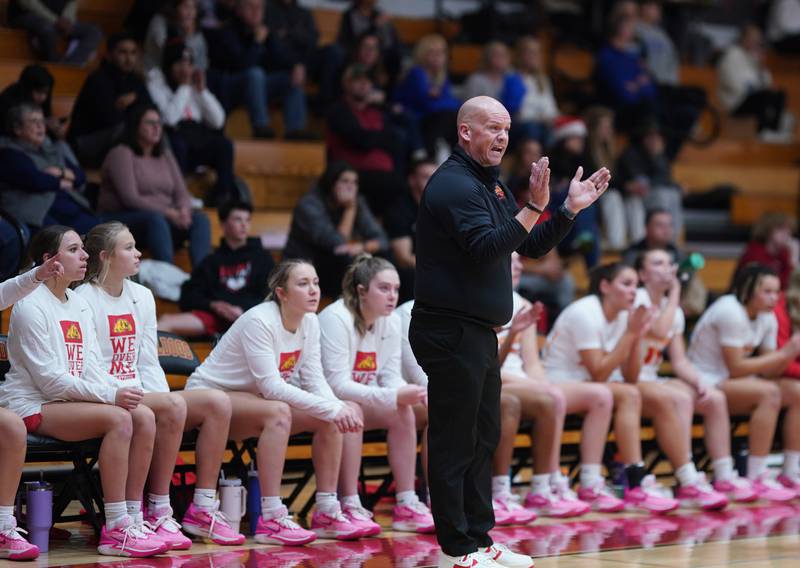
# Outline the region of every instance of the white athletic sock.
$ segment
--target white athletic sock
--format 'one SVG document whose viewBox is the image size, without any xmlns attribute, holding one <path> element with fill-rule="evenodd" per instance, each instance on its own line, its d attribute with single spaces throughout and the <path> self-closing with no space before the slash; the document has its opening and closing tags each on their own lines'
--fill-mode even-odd
<svg viewBox="0 0 800 568">
<path fill-rule="evenodd" d="M 800 477 L 800 451 L 785 450 L 784 453 L 783 474 L 793 479 Z"/>
<path fill-rule="evenodd" d="M 126 509 L 128 514 L 132 517 L 134 517 L 142 511 L 142 502 L 138 500 L 136 501 L 126 501 Z"/>
<path fill-rule="evenodd" d="M 602 478 L 601 471 L 601 464 L 587 464 L 585 463 L 580 465 L 580 483 L 581 487 L 593 487 L 597 482 L 597 480 Z"/>
<path fill-rule="evenodd" d="M 712 465 L 714 473 L 714 480 L 721 482 L 728 481 L 734 477 L 734 462 L 732 456 L 727 456 L 713 461 Z"/>
<path fill-rule="evenodd" d="M 768 456 L 757 456 L 749 455 L 747 461 L 747 475 L 748 479 L 754 480 L 767 471 L 767 464 Z"/>
<path fill-rule="evenodd" d="M 347 496 L 341 497 L 340 501 L 344 507 L 364 508 L 363 507 L 358 494 Z"/>
<path fill-rule="evenodd" d="M 261 508 L 262 516 L 265 520 L 273 517 L 271 513 L 283 506 L 282 501 L 280 496 L 267 496 L 265 497 L 261 497 Z"/>
<path fill-rule="evenodd" d="M 10 506 L 0 506 L 0 531 L 8 529 L 15 525 L 14 510 L 14 505 Z"/>
<path fill-rule="evenodd" d="M 549 472 L 544 474 L 533 474 L 531 482 L 531 493 L 540 495 L 547 494 L 551 493 L 550 480 L 550 476 Z"/>
<path fill-rule="evenodd" d="M 510 494 L 511 488 L 511 481 L 509 475 L 501 475 L 497 476 L 492 476 L 492 493 L 494 498 Z"/>
<path fill-rule="evenodd" d="M 217 493 L 216 489 L 208 489 L 196 488 L 193 497 L 193 504 L 201 510 L 210 511 L 214 509 L 216 505 L 216 497 Z"/>
<path fill-rule="evenodd" d="M 322 492 L 318 491 L 315 495 L 315 501 L 317 510 L 325 514 L 332 514 L 339 510 L 339 505 L 336 492 Z"/>
<path fill-rule="evenodd" d="M 106 522 L 106 527 L 109 529 L 114 529 L 123 524 L 126 520 L 130 518 L 127 512 L 126 502 L 124 500 L 119 502 L 105 502 L 104 506 Z"/>
<path fill-rule="evenodd" d="M 401 505 L 408 506 L 415 504 L 419 501 L 418 497 L 413 489 L 406 491 L 396 492 L 396 501 L 397 505 Z"/>
<path fill-rule="evenodd" d="M 158 510 L 162 510 L 167 507 L 170 507 L 170 499 L 169 495 L 160 495 L 149 493 L 147 499 L 147 507 L 148 513 L 153 513 Z"/>
<path fill-rule="evenodd" d="M 693 462 L 691 461 L 678 468 L 675 472 L 675 476 L 682 487 L 689 487 L 697 484 L 698 477 L 698 473 Z"/>
</svg>

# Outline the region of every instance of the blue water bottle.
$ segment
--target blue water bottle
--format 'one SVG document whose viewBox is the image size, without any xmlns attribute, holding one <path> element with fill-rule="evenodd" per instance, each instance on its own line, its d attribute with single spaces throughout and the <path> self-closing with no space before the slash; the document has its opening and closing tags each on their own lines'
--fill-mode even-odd
<svg viewBox="0 0 800 568">
<path fill-rule="evenodd" d="M 251 462 L 248 474 L 247 491 L 247 511 L 249 523 L 248 534 L 253 535 L 256 529 L 258 520 L 261 513 L 261 498 L 259 478 L 254 463 Z"/>
</svg>

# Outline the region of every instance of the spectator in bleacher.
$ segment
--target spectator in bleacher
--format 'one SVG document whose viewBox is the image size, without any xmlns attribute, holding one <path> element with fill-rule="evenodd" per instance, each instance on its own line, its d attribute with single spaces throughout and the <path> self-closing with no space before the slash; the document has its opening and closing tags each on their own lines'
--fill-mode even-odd
<svg viewBox="0 0 800 568">
<path fill-rule="evenodd" d="M 623 499 L 628 507 L 644 511 L 664 513 L 676 509 L 679 505 L 678 501 L 663 495 L 654 476 L 646 476 L 642 454 L 640 433 L 642 396 L 634 385 L 623 382 L 623 372 L 639 354 L 635 347 L 652 324 L 652 313 L 643 306 L 633 310 L 638 280 L 636 271 L 632 267 L 618 263 L 599 266 L 591 272 L 589 295 L 573 303 L 560 314 L 547 339 L 542 358 L 547 379 L 556 384 L 594 382 L 605 385 L 613 395 L 614 407 L 613 427 L 620 460 L 623 464 L 627 485 Z"/>
<path fill-rule="evenodd" d="M 400 296 L 400 301 L 404 302 L 414 298 L 414 278 L 416 266 L 416 226 L 419 204 L 424 190 L 428 181 L 436 169 L 436 165 L 432 160 L 425 159 L 416 161 L 411 164 L 407 178 L 407 190 L 387 209 L 384 219 L 384 224 L 389 240 L 393 260 L 399 274 L 401 283 Z"/>
<path fill-rule="evenodd" d="M 432 34 L 422 38 L 417 42 L 414 52 L 414 65 L 400 82 L 395 93 L 395 99 L 419 120 L 426 149 L 429 156 L 435 156 L 441 143 L 454 147 L 456 140 L 456 116 L 461 103 L 452 93 L 447 67 L 447 42 L 443 36 Z"/>
<path fill-rule="evenodd" d="M 777 347 L 778 324 L 773 311 L 780 296 L 780 282 L 774 271 L 763 265 L 751 264 L 738 274 L 728 294 L 721 297 L 708 308 L 694 327 L 688 352 L 689 358 L 699 372 L 704 387 L 719 389 L 725 394 L 730 415 L 749 415 L 748 456 L 746 470 L 748 479 L 758 497 L 765 500 L 785 503 L 795 498 L 800 485 L 800 429 L 796 425 L 800 410 L 800 381 L 783 378 L 787 366 L 800 355 L 800 333 L 795 332 L 781 348 Z M 779 483 L 769 474 L 768 461 L 781 408 L 786 408 L 782 439 L 785 465 L 790 474 Z"/>
<path fill-rule="evenodd" d="M 656 208 L 666 209 L 671 212 L 675 235 L 681 235 L 683 226 L 683 188 L 672 178 L 672 165 L 666 153 L 666 143 L 659 126 L 654 120 L 640 125 L 632 136 L 628 146 L 621 155 L 617 163 L 617 184 L 622 190 L 625 201 L 626 216 L 632 235 L 641 234 L 646 210 Z"/>
<path fill-rule="evenodd" d="M 554 94 L 551 82 L 544 69 L 541 45 L 538 39 L 532 36 L 522 36 L 516 43 L 516 72 L 521 76 L 524 87 L 524 93 L 517 112 L 512 115 L 512 137 L 515 141 L 524 138 L 536 138 L 541 144 L 549 144 L 551 131 L 552 123 L 560 114 Z"/>
<path fill-rule="evenodd" d="M 283 257 L 288 258 L 304 258 L 312 261 L 320 278 L 320 287 L 323 294 L 335 298 L 340 294 L 342 277 L 354 258 L 363 252 L 374 254 L 387 251 L 388 245 L 386 234 L 370 209 L 364 197 L 359 194 L 358 172 L 345 162 L 332 162 L 326 168 L 315 187 L 299 200 L 293 212 L 291 226 Z"/>
<path fill-rule="evenodd" d="M 327 115 L 327 135 L 326 146 L 329 160 L 347 162 L 358 171 L 359 179 L 359 190 L 364 196 L 373 212 L 381 216 L 404 189 L 401 177 L 408 152 L 401 133 L 392 124 L 389 117 L 380 107 L 370 104 L 370 94 L 372 90 L 372 83 L 366 69 L 358 65 L 350 65 L 343 76 L 343 98 L 330 108 Z"/>
<path fill-rule="evenodd" d="M 90 307 L 85 299 L 70 289 L 70 285 L 81 281 L 85 275 L 88 256 L 77 233 L 69 227 L 54 225 L 43 229 L 33 238 L 29 252 L 35 263 L 40 265 L 57 255 L 63 268 L 61 275 L 48 281 L 16 304 L 12 312 L 7 345 L 11 368 L 0 392 L 0 404 L 22 418 L 28 432 L 68 442 L 80 442 L 100 438 L 99 469 L 105 516 L 97 550 L 101 555 L 116 556 L 131 555 L 131 550 L 141 557 L 159 555 L 167 550 L 167 545 L 153 533 L 143 532 L 142 522 L 127 513 L 126 498 L 134 498 L 126 492 L 126 484 L 131 471 L 139 475 L 149 467 L 155 435 L 154 417 L 150 409 L 141 404 L 142 391 L 134 387 L 120 387 L 110 382 L 95 355 L 98 348 Z M 133 423 L 149 426 L 140 430 L 133 439 Z"/>
<path fill-rule="evenodd" d="M 17 82 L 11 84 L 0 93 L 0 110 L 4 113 L 14 106 L 26 102 L 38 105 L 42 110 L 46 122 L 47 134 L 52 140 L 59 141 L 65 139 L 67 130 L 66 119 L 52 116 L 52 94 L 54 78 L 47 68 L 38 64 L 29 64 L 23 69 Z M 0 124 L 0 134 L 7 136 L 14 134 L 7 130 L 7 122 L 4 117 Z"/>
<path fill-rule="evenodd" d="M 567 196 L 569 185 L 579 167 L 588 162 L 586 143 L 587 130 L 585 123 L 578 117 L 563 115 L 554 122 L 552 139 L 553 144 L 549 151 L 551 175 L 551 198 L 547 208 L 552 215 L 556 215 L 559 208 Z M 600 235 L 598 213 L 599 206 L 593 204 L 577 217 L 571 230 L 558 246 L 559 255 L 565 256 L 578 253 L 583 256 L 588 268 L 594 267 L 600 259 Z"/>
<path fill-rule="evenodd" d="M 67 224 L 83 234 L 101 221 L 92 213 L 88 200 L 83 194 L 86 178 L 75 157 L 66 144 L 54 144 L 46 135 L 45 119 L 40 107 L 32 103 L 21 103 L 8 111 L 8 126 L 13 136 L 0 139 L 0 205 L 14 215 L 19 222 L 24 223 L 32 230 L 51 224 Z"/>
<path fill-rule="evenodd" d="M 319 316 L 322 367 L 327 381 L 334 393 L 343 400 L 357 403 L 363 417 L 363 430 L 344 437 L 339 485 L 339 496 L 345 516 L 367 529 L 370 536 L 379 535 L 381 528 L 363 506 L 359 496 L 358 487 L 363 451 L 363 431 L 379 429 L 387 431 L 388 458 L 396 486 L 396 502 L 392 514 L 392 530 L 404 532 L 431 533 L 435 531 L 430 509 L 418 499 L 415 490 L 415 468 L 417 449 L 417 433 L 413 406 L 427 403 L 427 390 L 423 386 L 408 384 L 403 380 L 401 365 L 401 321 L 394 312 L 400 287 L 399 277 L 391 263 L 384 259 L 365 254 L 357 257 L 345 273 L 342 284 L 342 297 L 324 309 Z"/>
<path fill-rule="evenodd" d="M 71 146 L 85 167 L 99 167 L 108 152 L 122 134 L 128 109 L 137 104 L 146 104 L 151 100 L 143 77 L 139 69 L 139 48 L 132 36 L 125 33 L 110 35 L 107 41 L 107 54 L 99 68 L 90 74 L 81 88 L 73 108 L 68 135 Z"/>
<path fill-rule="evenodd" d="M 264 544 L 303 545 L 319 537 L 348 540 L 362 536 L 361 524 L 357 525 L 344 517 L 336 494 L 344 437 L 361 435 L 363 420 L 357 405 L 338 400 L 325 379 L 320 358 L 320 326 L 316 315 L 320 294 L 314 267 L 305 261 L 289 259 L 284 261 L 270 274 L 268 285 L 270 292 L 266 300 L 249 310 L 239 318 L 190 377 L 186 387 L 189 391 L 211 388 L 226 391 L 233 405 L 229 438 L 239 441 L 257 437 L 258 479 L 261 498 L 259 519 L 253 530 L 256 542 Z M 301 528 L 281 501 L 281 482 L 290 433 L 312 432 L 312 459 L 316 481 L 316 509 L 311 521 L 312 531 Z"/>
<path fill-rule="evenodd" d="M 165 146 L 163 138 L 163 124 L 158 109 L 152 105 L 145 104 L 132 109 L 127 120 L 122 142 L 110 151 L 102 166 L 102 180 L 98 198 L 98 209 L 106 220 L 118 220 L 128 225 L 137 241 L 147 247 L 153 259 L 171 263 L 177 246 L 188 240 L 189 255 L 192 266 L 197 266 L 210 252 L 210 222 L 203 212 L 192 209 L 191 198 L 174 156 Z"/>
<path fill-rule="evenodd" d="M 183 313 L 165 314 L 160 317 L 158 323 L 159 330 L 175 333 L 185 337 L 213 336 L 224 333 L 240 315 L 262 301 L 267 293 L 267 278 L 274 265 L 271 254 L 263 248 L 259 239 L 249 237 L 252 206 L 244 202 L 228 201 L 218 207 L 218 215 L 222 231 L 222 237 L 218 248 L 210 254 L 193 270 L 191 278 L 182 285 L 179 305 Z"/>
<path fill-rule="evenodd" d="M 623 502 L 604 491 L 605 481 L 599 471 L 611 419 L 612 401 L 610 394 L 600 385 L 557 385 L 549 383 L 541 365 L 536 324 L 544 309 L 541 303 L 532 304 L 516 292 L 522 273 L 522 262 L 518 253 L 511 253 L 511 270 L 513 291 L 513 315 L 509 323 L 496 331 L 498 342 L 498 359 L 502 384 L 502 393 L 519 399 L 521 419 L 533 422 L 531 437 L 537 441 L 532 447 L 533 472 L 529 491 L 524 501 L 527 512 L 535 511 L 540 516 L 562 518 L 582 516 L 594 509 L 601 511 L 612 511 L 623 507 Z M 581 450 L 580 454 L 582 493 L 592 493 L 592 505 L 579 499 L 570 488 L 570 481 L 560 471 L 560 451 L 565 418 L 568 412 L 582 414 Z M 511 481 L 509 473 L 513 459 L 515 432 L 503 432 L 493 460 L 493 495 L 496 511 L 512 511 Z"/>
<path fill-rule="evenodd" d="M 389 100 L 389 96 L 393 91 L 394 85 L 390 83 L 390 77 L 386 71 L 381 52 L 379 38 L 375 33 L 366 32 L 359 39 L 353 51 L 350 55 L 348 61 L 350 65 L 356 64 L 366 69 L 373 85 L 372 91 L 369 98 L 371 103 L 381 105 L 386 104 Z"/>
<path fill-rule="evenodd" d="M 789 282 L 789 278 L 794 269 L 800 266 L 800 243 L 795 236 L 797 225 L 795 218 L 785 213 L 773 212 L 762 215 L 752 227 L 751 239 L 737 263 L 736 274 L 752 263 L 758 263 L 769 267 L 777 274 L 781 285 L 781 289 L 785 290 Z"/>
<path fill-rule="evenodd" d="M 234 190 L 233 155 L 233 144 L 222 131 L 225 121 L 225 111 L 213 93 L 207 88 L 205 71 L 194 67 L 192 50 L 180 40 L 173 40 L 164 49 L 161 68 L 151 69 L 147 75 L 147 85 L 152 99 L 160 111 L 173 154 L 185 176 L 194 172 L 198 166 L 204 165 L 213 168 L 216 174 L 215 184 L 205 199 L 206 206 L 214 206 L 230 197 Z"/>
<path fill-rule="evenodd" d="M 28 34 L 33 47 L 45 61 L 60 61 L 81 66 L 86 65 L 93 56 L 102 38 L 102 31 L 95 25 L 77 20 L 79 0 L 11 0 L 8 7 L 8 21 L 12 27 L 24 29 Z M 60 56 L 59 42 L 63 40 L 68 42 L 65 52 Z"/>
<path fill-rule="evenodd" d="M 195 68 L 205 72 L 208 68 L 208 49 L 205 38 L 200 28 L 198 7 L 196 0 L 170 0 L 161 12 L 154 15 L 149 24 L 143 46 L 143 60 L 145 70 L 162 67 L 162 57 L 165 45 L 169 40 L 180 39 L 190 49 Z"/>
<path fill-rule="evenodd" d="M 793 333 L 800 330 L 800 270 L 795 269 L 792 273 L 784 293 L 782 293 L 774 311 L 778 324 L 777 347 L 782 348 L 789 342 Z M 800 355 L 789 364 L 784 373 L 785 376 L 796 380 L 800 379 Z"/>
<path fill-rule="evenodd" d="M 724 52 L 717 65 L 720 101 L 725 110 L 734 116 L 756 116 L 759 137 L 765 142 L 783 142 L 791 140 L 793 126 L 791 119 L 785 111 L 785 92 L 772 87 L 771 75 L 764 62 L 764 49 L 761 31 L 752 23 L 743 28 L 738 42 L 732 45 Z"/>
<path fill-rule="evenodd" d="M 783 53 L 795 54 L 800 52 L 800 0 L 773 0 L 770 5 L 767 21 L 767 38 L 775 49 Z"/>
<path fill-rule="evenodd" d="M 652 249 L 663 249 L 669 251 L 675 264 L 683 261 L 684 253 L 675 245 L 675 232 L 671 211 L 661 208 L 652 208 L 646 211 L 645 220 L 645 233 L 642 239 L 630 245 L 622 254 L 622 260 L 625 264 L 633 266 L 637 258 L 643 253 Z"/>
<path fill-rule="evenodd" d="M 0 278 L 13 276 L 17 273 L 24 255 L 20 247 L 24 250 L 30 237 L 30 232 L 25 224 L 20 224 L 19 227 L 22 234 L 20 235 L 14 225 L 4 218 L 0 218 Z M 2 203 L 2 198 L 0 198 L 0 203 Z"/>
<path fill-rule="evenodd" d="M 618 127 L 629 134 L 642 122 L 654 119 L 660 121 L 667 135 L 667 150 L 670 157 L 676 156 L 682 144 L 689 134 L 699 114 L 697 105 L 680 97 L 671 96 L 669 91 L 660 92 L 656 83 L 643 63 L 641 51 L 637 46 L 635 33 L 636 19 L 624 15 L 610 20 L 608 43 L 598 52 L 595 63 L 595 78 L 599 95 L 603 103 L 611 107 L 615 112 Z"/>
<path fill-rule="evenodd" d="M 379 39 L 381 55 L 391 82 L 393 83 L 401 70 L 402 45 L 396 30 L 389 17 L 378 8 L 376 0 L 353 0 L 350 7 L 343 13 L 336 42 L 348 52 L 353 52 L 362 36 L 367 33 L 376 35 Z"/>
<path fill-rule="evenodd" d="M 274 130 L 269 125 L 268 103 L 277 98 L 282 99 L 285 139 L 306 139 L 310 136 L 306 131 L 305 69 L 285 43 L 264 24 L 264 0 L 241 0 L 236 4 L 236 16 L 209 34 L 210 58 L 212 71 L 209 78 L 210 84 L 228 112 L 240 104 L 245 104 L 249 115 L 254 137 L 259 138 L 275 138 Z"/>
<path fill-rule="evenodd" d="M 494 41 L 487 44 L 483 49 L 480 68 L 470 75 L 465 83 L 463 95 L 465 100 L 482 95 L 491 97 L 501 101 L 512 116 L 518 111 L 523 93 L 523 85 L 520 76 L 512 70 L 510 52 L 508 46 L 500 41 Z"/>
</svg>

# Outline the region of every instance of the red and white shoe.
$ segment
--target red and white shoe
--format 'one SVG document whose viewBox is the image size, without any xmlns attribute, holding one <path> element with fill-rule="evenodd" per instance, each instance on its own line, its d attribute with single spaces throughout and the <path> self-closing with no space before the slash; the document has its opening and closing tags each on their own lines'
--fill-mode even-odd
<svg viewBox="0 0 800 568">
<path fill-rule="evenodd" d="M 729 500 L 725 494 L 721 492 L 715 491 L 706 479 L 705 474 L 699 472 L 697 482 L 693 485 L 681 486 L 677 489 L 676 496 L 682 507 L 708 511 L 724 509 L 728 505 Z"/>
<path fill-rule="evenodd" d="M 730 479 L 722 481 L 716 480 L 713 482 L 713 486 L 716 491 L 726 494 L 729 500 L 738 503 L 749 503 L 758 500 L 758 495 L 754 489 L 751 481 L 745 478 L 739 477 L 735 471 Z"/>
<path fill-rule="evenodd" d="M 594 512 L 610 513 L 623 511 L 625 507 L 624 501 L 615 496 L 612 491 L 606 484 L 604 478 L 598 478 L 595 482 L 590 485 L 580 487 L 578 494 L 578 498 L 582 501 L 589 504 Z"/>
<path fill-rule="evenodd" d="M 429 534 L 435 532 L 435 528 L 433 518 L 430 511 L 426 505 L 418 501 L 407 504 L 396 504 L 393 509 L 392 520 L 392 526 L 393 530 L 404 532 L 414 532 L 422 534 Z"/>
<path fill-rule="evenodd" d="M 147 526 L 168 545 L 169 550 L 186 550 L 190 548 L 192 543 L 191 540 L 182 533 L 180 524 L 173 517 L 173 510 L 168 506 L 151 512 L 149 509 L 147 515 L 145 515 L 144 520 Z"/>
<path fill-rule="evenodd" d="M 777 478 L 777 481 L 787 489 L 795 492 L 795 497 L 800 497 L 800 478 L 795 477 L 791 477 L 784 474 L 780 474 Z"/>
<path fill-rule="evenodd" d="M 100 555 L 142 558 L 164 553 L 168 550 L 168 545 L 153 533 L 147 534 L 141 530 L 129 516 L 122 525 L 113 529 L 109 529 L 105 526 L 102 527 L 100 538 L 97 549 Z"/>
<path fill-rule="evenodd" d="M 439 559 L 437 564 L 437 568 L 502 568 L 502 565 L 494 561 L 482 552 L 479 551 L 458 557 L 446 555 L 443 551 L 440 554 Z"/>
<path fill-rule="evenodd" d="M 181 526 L 186 533 L 203 539 L 219 545 L 242 545 L 245 541 L 245 536 L 236 532 L 231 526 L 223 514 L 218 509 L 219 503 L 215 502 L 215 508 L 210 511 L 197 507 L 193 502 L 184 515 Z"/>
<path fill-rule="evenodd" d="M 534 568 L 534 562 L 531 557 L 523 554 L 515 553 L 502 544 L 495 543 L 487 548 L 479 548 L 479 552 L 489 559 L 504 567 L 511 568 Z"/>
<path fill-rule="evenodd" d="M 359 528 L 361 532 L 361 537 L 366 537 L 375 536 L 381 533 L 382 529 L 381 525 L 372 520 L 373 516 L 371 512 L 361 506 L 346 505 L 342 503 L 342 513 L 351 523 Z"/>
<path fill-rule="evenodd" d="M 336 511 L 331 513 L 324 513 L 319 510 L 315 510 L 311 523 L 311 530 L 316 533 L 318 537 L 339 540 L 354 540 L 362 537 L 362 529 L 350 521 L 347 517 L 343 515 L 337 503 Z"/>
<path fill-rule="evenodd" d="M 519 502 L 519 496 L 510 493 L 496 495 L 493 500 L 493 506 L 495 518 L 495 525 L 500 526 L 525 525 L 532 523 L 537 517 L 536 511 L 524 508 Z"/>
<path fill-rule="evenodd" d="M 533 510 L 540 516 L 558 518 L 568 518 L 583 515 L 586 510 L 586 505 L 583 503 L 577 506 L 578 501 L 565 500 L 552 491 L 545 493 L 537 493 L 529 492 L 525 499 L 525 507 Z"/>
<path fill-rule="evenodd" d="M 673 511 L 679 507 L 679 503 L 676 499 L 666 496 L 664 488 L 657 483 L 653 475 L 648 475 L 643 479 L 640 487 L 626 489 L 624 500 L 626 508 L 637 509 L 647 512 L 654 513 L 667 513 Z"/>
<path fill-rule="evenodd" d="M 6 529 L 0 530 L 0 559 L 17 560 L 30 560 L 38 558 L 40 552 L 38 547 L 28 542 L 20 533 L 25 533 L 25 531 L 16 527 L 16 523 L 14 520 L 14 525 Z"/>
<path fill-rule="evenodd" d="M 299 546 L 315 541 L 318 535 L 314 532 L 303 528 L 294 521 L 285 506 L 283 506 L 273 511 L 270 519 L 265 519 L 263 515 L 259 517 L 254 537 L 256 542 L 264 544 L 273 544 Z"/>
<path fill-rule="evenodd" d="M 782 503 L 787 502 L 795 498 L 796 494 L 794 490 L 788 489 L 771 477 L 770 472 L 765 472 L 752 481 L 753 490 L 757 493 L 759 499 L 761 499 L 777 503 Z"/>
</svg>

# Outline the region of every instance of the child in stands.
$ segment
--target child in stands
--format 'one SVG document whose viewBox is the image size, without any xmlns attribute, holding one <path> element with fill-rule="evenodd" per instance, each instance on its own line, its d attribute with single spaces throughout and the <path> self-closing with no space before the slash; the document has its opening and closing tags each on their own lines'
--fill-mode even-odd
<svg viewBox="0 0 800 568">
<path fill-rule="evenodd" d="M 141 254 L 136 248 L 134 237 L 124 224 L 114 221 L 95 226 L 85 237 L 85 248 L 89 256 L 85 283 L 76 289 L 92 309 L 102 368 L 120 386 L 135 386 L 144 392 L 141 403 L 152 410 L 155 417 L 156 434 L 149 471 L 145 469 L 128 477 L 128 513 L 139 520 L 146 519 L 150 527 L 174 550 L 186 550 L 192 541 L 181 533 L 181 526 L 173 517 L 169 497 L 169 487 L 184 431 L 199 429 L 196 448 L 197 478 L 193 503 L 182 520 L 185 532 L 222 545 L 243 544 L 244 536 L 236 533 L 217 511 L 216 484 L 226 444 L 231 411 L 229 398 L 224 393 L 209 389 L 171 393 L 158 359 L 155 301 L 150 290 L 128 279 L 138 273 Z M 146 512 L 142 512 L 142 492 L 149 477 Z"/>
<path fill-rule="evenodd" d="M 800 384 L 791 379 L 780 378 L 785 369 L 800 353 L 800 333 L 795 333 L 781 348 L 777 350 L 777 321 L 772 311 L 777 303 L 780 291 L 780 280 L 772 269 L 760 264 L 752 264 L 745 267 L 736 275 L 730 293 L 721 297 L 708 308 L 696 325 L 690 342 L 689 358 L 699 372 L 704 386 L 721 390 L 725 395 L 730 413 L 734 415 L 749 415 L 749 455 L 747 463 L 747 475 L 757 496 L 762 499 L 781 502 L 793 499 L 798 493 L 800 477 Z M 783 434 L 785 468 L 779 484 L 768 475 L 767 463 L 781 407 L 787 408 Z"/>
<path fill-rule="evenodd" d="M 420 502 L 414 490 L 417 436 L 413 406 L 427 403 L 427 390 L 422 386 L 405 383 L 401 370 L 401 337 L 399 317 L 394 314 L 399 292 L 399 277 L 393 265 L 387 260 L 364 254 L 357 257 L 347 270 L 342 283 L 343 297 L 321 311 L 322 359 L 326 379 L 339 398 L 357 403 L 363 415 L 364 429 L 386 429 L 390 464 L 397 490 L 392 526 L 393 530 L 429 533 L 434 531 L 433 519 L 426 505 Z M 345 515 L 364 528 L 367 534 L 378 534 L 381 529 L 361 503 L 357 488 L 361 462 L 363 437 L 360 432 L 345 436 L 339 487 L 339 493 Z"/>
<path fill-rule="evenodd" d="M 77 233 L 68 227 L 54 225 L 41 229 L 31 242 L 29 254 L 38 265 L 57 255 L 64 272 L 37 288 L 13 307 L 9 331 L 8 351 L 11 368 L 0 396 L 0 403 L 23 418 L 27 431 L 71 442 L 102 438 L 98 461 L 105 504 L 106 525 L 102 529 L 97 552 L 106 555 L 144 557 L 167 551 L 165 542 L 126 513 L 126 484 L 129 472 L 147 470 L 150 461 L 156 422 L 151 410 L 142 404 L 143 392 L 135 386 L 121 387 L 105 373 L 98 360 L 98 350 L 90 306 L 82 297 L 68 288 L 85 277 L 88 256 Z M 144 425 L 137 439 L 132 439 L 133 423 Z"/>
<path fill-rule="evenodd" d="M 15 498 L 25 460 L 26 444 L 26 432 L 25 425 L 19 415 L 0 407 L 0 559 L 19 560 L 36 559 L 40 553 L 38 547 L 26 541 L 19 533 L 13 513 Z M 63 268 L 56 254 L 41 265 L 0 284 L 0 310 L 4 310 L 32 292 L 43 282 L 63 275 Z"/>
<path fill-rule="evenodd" d="M 601 266 L 592 271 L 589 295 L 571 304 L 561 313 L 548 337 L 543 354 L 545 372 L 549 380 L 557 384 L 584 382 L 600 383 L 610 390 L 614 401 L 614 432 L 619 453 L 625 468 L 627 483 L 624 497 L 625 505 L 648 512 L 663 513 L 676 509 L 680 504 L 672 498 L 664 497 L 653 476 L 646 476 L 641 451 L 640 430 L 642 399 L 636 386 L 621 381 L 621 367 L 626 364 L 635 347 L 652 324 L 653 312 L 641 306 L 628 316 L 635 299 L 638 278 L 634 269 L 624 264 L 615 263 Z M 591 494 L 581 494 L 582 498 L 590 500 Z"/>
<path fill-rule="evenodd" d="M 320 298 L 318 278 L 313 266 L 302 260 L 284 260 L 270 274 L 268 285 L 270 292 L 266 301 L 250 309 L 237 319 L 205 361 L 189 378 L 186 389 L 217 388 L 227 392 L 232 404 L 230 436 L 234 441 L 258 437 L 257 453 L 262 513 L 255 531 L 255 540 L 260 543 L 303 545 L 320 537 L 347 540 L 362 537 L 364 532 L 342 514 L 336 495 L 344 433 L 360 431 L 363 422 L 356 407 L 336 399 L 325 380 L 320 360 L 320 328 L 316 314 Z M 280 489 L 286 452 L 290 435 L 298 432 L 313 432 L 312 457 L 317 483 L 316 508 L 309 531 L 294 522 L 281 500 Z"/>
</svg>

